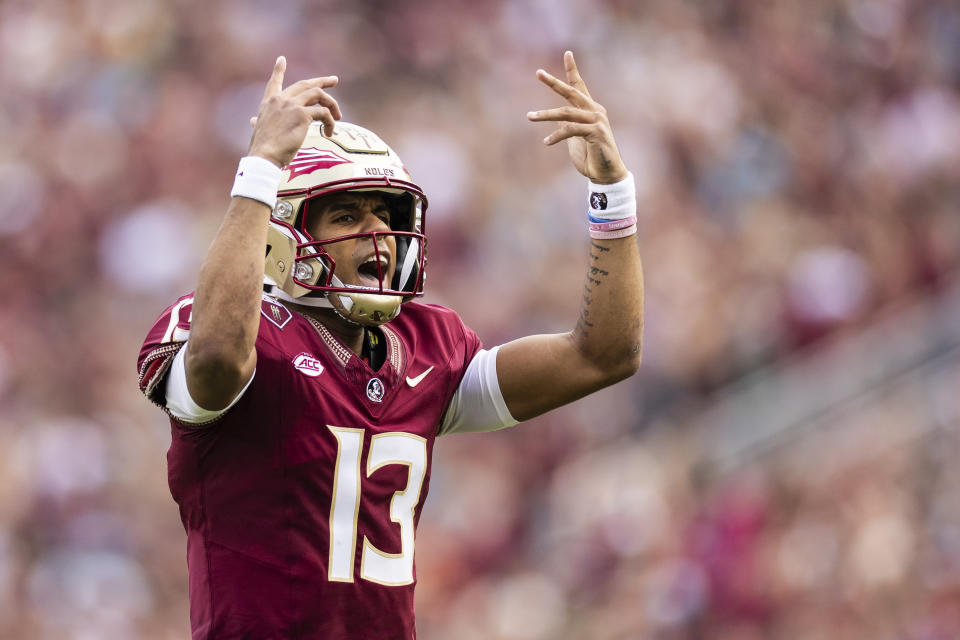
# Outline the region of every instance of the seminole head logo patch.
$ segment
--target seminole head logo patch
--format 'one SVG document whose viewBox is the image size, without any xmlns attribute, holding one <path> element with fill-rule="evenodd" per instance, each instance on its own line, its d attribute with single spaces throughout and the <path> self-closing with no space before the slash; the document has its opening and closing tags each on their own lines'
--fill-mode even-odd
<svg viewBox="0 0 960 640">
<path fill-rule="evenodd" d="M 605 210 L 607 207 L 607 197 L 605 193 L 599 192 L 592 192 L 590 196 L 590 204 L 592 209 L 597 210 Z"/>
<path fill-rule="evenodd" d="M 385 394 L 385 388 L 382 382 L 379 378 L 372 378 L 367 382 L 366 393 L 367 397 L 372 401 L 377 403 L 381 402 Z"/>
</svg>

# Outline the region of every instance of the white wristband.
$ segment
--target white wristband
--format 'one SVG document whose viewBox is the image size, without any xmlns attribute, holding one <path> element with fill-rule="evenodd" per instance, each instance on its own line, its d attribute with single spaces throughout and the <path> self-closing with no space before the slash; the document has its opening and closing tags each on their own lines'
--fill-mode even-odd
<svg viewBox="0 0 960 640">
<path fill-rule="evenodd" d="M 282 178 L 282 169 L 263 157 L 255 156 L 245 156 L 240 161 L 231 193 L 231 197 L 244 197 L 264 203 L 273 210 L 277 200 L 277 192 Z"/>
<path fill-rule="evenodd" d="M 628 218 L 636 215 L 636 192 L 633 174 L 628 172 L 626 178 L 613 184 L 597 184 L 592 182 L 588 182 L 588 216 L 591 223 L 601 223 Z"/>
</svg>

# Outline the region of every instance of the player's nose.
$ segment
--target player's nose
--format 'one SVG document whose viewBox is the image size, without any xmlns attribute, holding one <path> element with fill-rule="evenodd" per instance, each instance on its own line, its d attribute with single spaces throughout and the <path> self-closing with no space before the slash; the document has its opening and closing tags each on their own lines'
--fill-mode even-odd
<svg viewBox="0 0 960 640">
<path fill-rule="evenodd" d="M 390 231 L 390 226 L 388 221 L 383 219 L 381 211 L 375 211 L 369 208 L 364 208 L 362 222 L 364 231 Z"/>
</svg>

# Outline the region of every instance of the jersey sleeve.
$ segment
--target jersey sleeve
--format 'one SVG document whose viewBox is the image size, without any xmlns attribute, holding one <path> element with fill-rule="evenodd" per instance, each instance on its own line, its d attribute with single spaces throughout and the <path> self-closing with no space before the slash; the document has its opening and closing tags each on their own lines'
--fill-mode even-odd
<svg viewBox="0 0 960 640">
<path fill-rule="evenodd" d="M 184 358 L 186 349 L 181 348 L 176 353 L 171 366 L 167 369 L 166 380 L 165 405 L 168 413 L 182 423 L 190 425 L 194 427 L 203 426 L 215 421 L 233 407 L 242 397 L 252 383 L 256 373 L 255 369 L 247 382 L 226 407 L 216 410 L 208 410 L 197 405 L 190 394 L 187 382 Z"/>
<path fill-rule="evenodd" d="M 456 313 L 444 308 L 443 318 L 446 331 L 435 331 L 435 338 L 442 339 L 445 334 L 456 346 L 449 361 L 452 386 L 449 390 L 442 420 L 436 435 L 462 432 L 490 431 L 515 425 L 517 421 L 511 416 L 502 397 L 496 373 L 496 358 L 499 347 L 486 351 L 478 335 L 464 323 Z"/>
<path fill-rule="evenodd" d="M 189 336 L 192 307 L 194 299 L 192 293 L 182 297 L 164 311 L 148 332 L 140 351 L 138 359 L 138 381 L 141 392 L 150 400 L 165 411 L 167 411 L 165 396 L 166 377 L 176 355 L 185 343 Z"/>
<path fill-rule="evenodd" d="M 513 426 L 519 423 L 510 413 L 502 396 L 496 370 L 496 360 L 500 345 L 489 350 L 481 349 L 472 358 L 446 410 L 438 435 L 457 433 L 493 431 Z"/>
</svg>

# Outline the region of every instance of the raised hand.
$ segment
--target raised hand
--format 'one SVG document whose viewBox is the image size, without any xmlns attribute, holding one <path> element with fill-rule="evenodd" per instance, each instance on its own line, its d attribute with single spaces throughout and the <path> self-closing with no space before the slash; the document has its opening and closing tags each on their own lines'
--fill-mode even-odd
<svg viewBox="0 0 960 640">
<path fill-rule="evenodd" d="M 544 143 L 549 146 L 566 139 L 570 156 L 575 168 L 595 183 L 601 184 L 618 182 L 627 176 L 628 172 L 619 154 L 605 108 L 592 99 L 583 80 L 580 75 L 572 52 L 567 50 L 563 56 L 567 83 L 541 69 L 537 70 L 536 77 L 568 102 L 568 106 L 530 112 L 526 115 L 530 121 L 551 121 L 560 123 L 559 127 L 544 139 Z"/>
<path fill-rule="evenodd" d="M 335 121 L 342 117 L 338 104 L 325 90 L 336 85 L 339 81 L 336 76 L 318 77 L 299 81 L 283 89 L 283 80 L 287 61 L 281 55 L 277 60 L 267 84 L 257 117 L 251 120 L 254 127 L 248 154 L 261 156 L 282 167 L 291 161 L 302 144 L 310 123 L 314 121 L 322 121 L 326 135 L 333 135 Z"/>
</svg>

